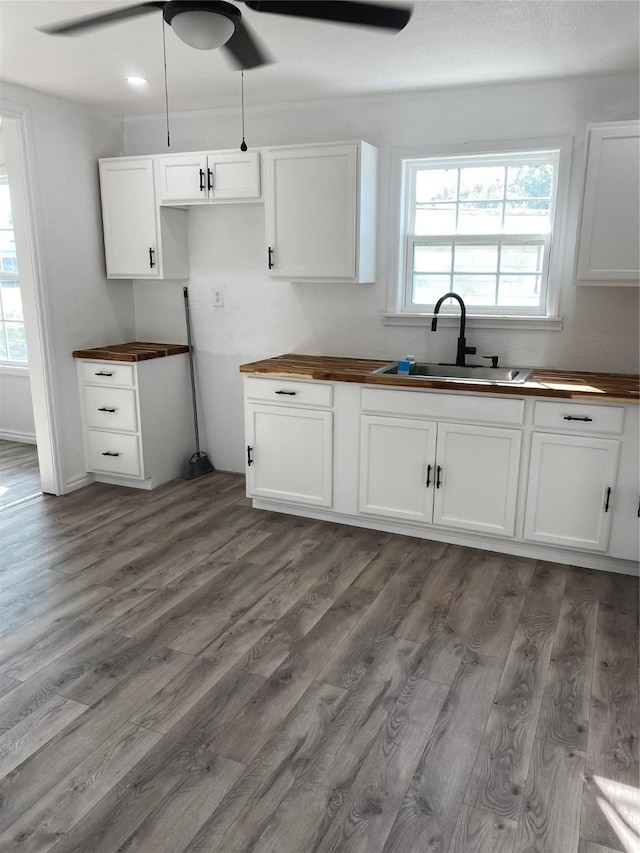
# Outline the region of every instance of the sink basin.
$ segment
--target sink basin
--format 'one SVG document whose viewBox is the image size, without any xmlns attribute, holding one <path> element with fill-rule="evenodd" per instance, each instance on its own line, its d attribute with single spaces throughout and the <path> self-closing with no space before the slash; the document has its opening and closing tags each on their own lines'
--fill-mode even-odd
<svg viewBox="0 0 640 853">
<path fill-rule="evenodd" d="M 406 378 L 417 380 L 427 378 L 466 381 L 476 381 L 484 383 L 498 383 L 519 384 L 526 382 L 532 374 L 532 369 L 513 367 L 488 367 L 481 365 L 458 366 L 446 364 L 418 363 L 414 372 Z M 394 362 L 372 371 L 371 375 L 398 375 L 397 362 Z"/>
</svg>

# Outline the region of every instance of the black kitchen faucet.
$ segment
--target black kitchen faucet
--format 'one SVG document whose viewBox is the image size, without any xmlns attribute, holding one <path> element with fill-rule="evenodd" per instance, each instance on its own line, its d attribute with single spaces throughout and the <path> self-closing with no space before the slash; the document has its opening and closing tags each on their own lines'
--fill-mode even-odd
<svg viewBox="0 0 640 853">
<path fill-rule="evenodd" d="M 466 354 L 476 354 L 478 348 L 466 346 L 465 330 L 466 320 L 466 307 L 462 297 L 453 292 L 449 292 L 439 298 L 434 308 L 431 328 L 432 332 L 437 330 L 437 316 L 444 301 L 450 298 L 457 300 L 461 309 L 461 313 L 459 335 L 457 342 L 456 366 L 465 366 L 465 358 Z"/>
</svg>

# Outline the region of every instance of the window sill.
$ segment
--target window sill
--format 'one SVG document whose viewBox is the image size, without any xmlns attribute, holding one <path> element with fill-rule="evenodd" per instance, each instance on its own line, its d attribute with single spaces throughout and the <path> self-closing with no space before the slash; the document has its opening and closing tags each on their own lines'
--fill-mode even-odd
<svg viewBox="0 0 640 853">
<path fill-rule="evenodd" d="M 6 363 L 0 363 L 0 375 L 12 375 L 28 377 L 29 375 L 29 369 L 28 365 L 22 365 Z"/>
<path fill-rule="evenodd" d="M 484 328 L 557 331 L 561 331 L 563 322 L 561 317 L 531 316 L 490 316 L 474 315 L 467 313 L 466 320 L 467 327 L 476 328 Z M 384 313 L 383 318 L 383 325 L 414 326 L 430 326 L 433 315 L 420 313 Z M 460 323 L 460 314 L 448 315 L 439 314 L 438 319 L 438 325 L 446 327 L 458 327 Z"/>
</svg>

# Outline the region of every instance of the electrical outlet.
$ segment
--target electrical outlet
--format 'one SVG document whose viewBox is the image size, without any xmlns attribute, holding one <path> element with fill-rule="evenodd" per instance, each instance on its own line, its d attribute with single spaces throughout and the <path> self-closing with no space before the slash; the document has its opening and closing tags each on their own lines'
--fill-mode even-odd
<svg viewBox="0 0 640 853">
<path fill-rule="evenodd" d="M 213 288 L 213 307 L 224 307 L 224 294 L 222 288 Z"/>
</svg>

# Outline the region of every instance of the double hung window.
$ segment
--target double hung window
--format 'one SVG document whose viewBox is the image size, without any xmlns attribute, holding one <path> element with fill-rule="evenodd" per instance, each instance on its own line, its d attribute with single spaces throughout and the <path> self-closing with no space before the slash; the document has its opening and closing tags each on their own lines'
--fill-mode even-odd
<svg viewBox="0 0 640 853">
<path fill-rule="evenodd" d="M 27 352 L 18 267 L 15 245 L 9 188 L 7 175 L 0 172 L 0 364 L 28 365 Z"/>
<path fill-rule="evenodd" d="M 451 290 L 464 298 L 470 313 L 491 316 L 537 315 L 550 316 L 551 310 L 549 275 L 556 208 L 560 149 L 549 148 L 440 158 L 422 158 L 403 161 L 403 192 L 404 204 L 402 238 L 401 311 L 408 313 L 429 313 L 440 296 Z"/>
</svg>

